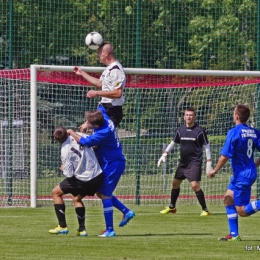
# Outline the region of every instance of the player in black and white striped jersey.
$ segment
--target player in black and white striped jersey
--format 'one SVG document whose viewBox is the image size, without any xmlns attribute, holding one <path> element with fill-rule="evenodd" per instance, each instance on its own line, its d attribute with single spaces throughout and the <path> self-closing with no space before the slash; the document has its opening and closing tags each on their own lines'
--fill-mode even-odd
<svg viewBox="0 0 260 260">
<path fill-rule="evenodd" d="M 65 204 L 63 199 L 63 195 L 71 193 L 74 204 L 76 213 L 78 219 L 79 227 L 77 235 L 82 236 L 87 236 L 85 225 L 85 208 L 82 199 L 86 196 L 94 196 L 103 181 L 103 173 L 92 148 L 88 148 L 87 146 L 83 147 L 78 144 L 75 139 L 67 134 L 67 130 L 63 127 L 57 127 L 54 132 L 54 139 L 62 144 L 61 149 L 61 160 L 62 162 L 61 169 L 66 178 L 52 190 L 52 195 L 56 214 L 59 223 L 58 226 L 53 229 L 49 230 L 49 233 L 54 234 L 68 234 L 68 229 L 65 214 Z M 84 136 L 86 134 L 77 133 Z"/>
</svg>

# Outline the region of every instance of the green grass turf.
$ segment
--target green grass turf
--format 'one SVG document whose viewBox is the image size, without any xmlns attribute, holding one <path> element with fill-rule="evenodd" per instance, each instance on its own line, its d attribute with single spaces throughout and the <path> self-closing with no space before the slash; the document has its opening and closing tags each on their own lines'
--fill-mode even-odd
<svg viewBox="0 0 260 260">
<path fill-rule="evenodd" d="M 130 221 L 127 226 L 121 228 L 117 227 L 121 219 L 121 214 L 115 209 L 114 218 L 116 237 L 110 238 L 98 238 L 97 236 L 104 227 L 104 221 L 101 207 L 87 207 L 87 217 L 86 224 L 88 237 L 76 237 L 77 221 L 73 206 L 68 206 L 66 211 L 69 234 L 65 235 L 49 235 L 48 230 L 57 224 L 56 216 L 52 207 L 30 209 L 32 208 L 0 208 L 0 259 L 27 259 L 51 259 L 55 260 L 62 259 L 101 259 L 120 259 L 124 260 L 141 259 L 237 259 L 260 259 L 260 219 L 259 213 L 247 218 L 239 218 L 240 234 L 243 241 L 239 242 L 219 242 L 217 239 L 228 234 L 227 221 L 224 206 L 209 205 L 211 216 L 207 217 L 200 217 L 200 208 L 197 204 L 190 206 L 179 206 L 177 214 L 160 215 L 159 211 L 163 208 L 158 206 L 134 206 L 133 209 L 136 213 L 136 217 Z M 252 250 L 246 250 L 246 246 L 252 246 Z"/>
</svg>

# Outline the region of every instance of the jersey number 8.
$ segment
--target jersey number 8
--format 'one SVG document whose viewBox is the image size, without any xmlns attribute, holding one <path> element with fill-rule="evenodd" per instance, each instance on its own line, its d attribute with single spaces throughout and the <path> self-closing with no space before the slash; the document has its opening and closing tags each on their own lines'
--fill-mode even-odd
<svg viewBox="0 0 260 260">
<path fill-rule="evenodd" d="M 252 158 L 251 157 L 253 153 L 253 149 L 252 148 L 253 144 L 253 140 L 252 139 L 248 139 L 247 146 L 247 154 L 248 158 Z"/>
</svg>

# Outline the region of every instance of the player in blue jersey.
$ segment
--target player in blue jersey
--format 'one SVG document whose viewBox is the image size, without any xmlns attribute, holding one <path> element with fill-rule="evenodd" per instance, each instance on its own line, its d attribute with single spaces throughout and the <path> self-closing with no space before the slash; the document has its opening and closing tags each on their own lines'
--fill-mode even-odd
<svg viewBox="0 0 260 260">
<path fill-rule="evenodd" d="M 190 183 L 202 208 L 201 216 L 209 216 L 210 214 L 207 208 L 204 193 L 200 187 L 200 184 L 202 172 L 202 162 L 203 158 L 202 154 L 204 146 L 207 158 L 206 171 L 207 172 L 212 169 L 210 146 L 208 140 L 207 135 L 204 129 L 200 126 L 195 123 L 196 114 L 193 108 L 187 108 L 184 112 L 184 118 L 185 124 L 177 129 L 176 133 L 173 139 L 166 149 L 161 157 L 158 162 L 158 166 L 160 166 L 161 162 L 165 162 L 165 158 L 167 155 L 173 148 L 175 144 L 180 144 L 180 159 L 175 175 L 172 185 L 171 196 L 171 201 L 170 205 L 163 210 L 160 211 L 161 214 L 176 213 L 177 209 L 175 207 L 176 202 L 178 198 L 180 191 L 180 186 L 183 180 L 187 179 Z"/>
<path fill-rule="evenodd" d="M 72 136 L 81 146 L 95 147 L 95 152 L 103 171 L 104 177 L 103 183 L 96 194 L 102 201 L 106 226 L 106 230 L 98 236 L 102 237 L 111 237 L 115 236 L 113 225 L 113 206 L 115 207 L 123 213 L 123 218 L 118 227 L 122 227 L 128 223 L 135 215 L 133 211 L 129 209 L 116 198 L 113 194 L 119 180 L 125 169 L 125 158 L 122 151 L 122 147 L 117 134 L 115 126 L 111 119 L 107 116 L 106 111 L 103 106 L 100 106 L 98 110 L 90 111 L 86 112 L 86 122 L 83 128 L 91 128 L 94 130 L 91 136 L 86 137 L 82 137 L 69 128 L 68 134 Z"/>
<path fill-rule="evenodd" d="M 257 168 L 260 164 L 260 158 L 254 163 L 254 151 L 256 150 L 260 151 L 260 132 L 246 124 L 250 115 L 250 110 L 248 106 L 242 105 L 237 105 L 233 112 L 233 116 L 235 127 L 228 131 L 225 143 L 220 153 L 221 155 L 215 168 L 209 172 L 208 177 L 213 178 L 216 174 L 225 164 L 229 159 L 232 167 L 233 174 L 224 197 L 224 203 L 227 215 L 230 234 L 219 239 L 221 241 L 239 241 L 241 240 L 238 229 L 238 216 L 245 217 L 252 215 L 260 210 L 260 200 L 256 201 L 250 202 L 251 192 L 251 188 L 257 177 Z"/>
</svg>

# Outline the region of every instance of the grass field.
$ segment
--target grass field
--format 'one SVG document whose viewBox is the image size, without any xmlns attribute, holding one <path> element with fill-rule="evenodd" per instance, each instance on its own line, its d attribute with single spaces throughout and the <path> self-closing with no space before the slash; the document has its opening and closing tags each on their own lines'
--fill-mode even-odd
<svg viewBox="0 0 260 260">
<path fill-rule="evenodd" d="M 48 230 L 57 224 L 55 213 L 52 207 L 38 208 L 0 208 L 0 241 L 1 246 L 0 259 L 56 259 L 95 259 L 116 259 L 120 260 L 147 259 L 241 259 L 260 259 L 260 244 L 259 213 L 247 218 L 239 218 L 241 242 L 217 242 L 218 237 L 228 235 L 228 230 L 224 206 L 209 205 L 211 216 L 207 217 L 199 217 L 200 209 L 199 205 L 189 206 L 180 205 L 177 214 L 162 215 L 158 213 L 162 208 L 158 206 L 135 206 L 136 217 L 126 226 L 122 228 L 117 227 L 122 216 L 118 211 L 114 212 L 115 229 L 117 236 L 113 238 L 98 238 L 97 236 L 104 227 L 104 221 L 101 207 L 87 207 L 87 219 L 86 224 L 89 237 L 76 237 L 77 221 L 73 206 L 68 206 L 66 210 L 69 231 L 69 235 L 49 235 Z"/>
</svg>

